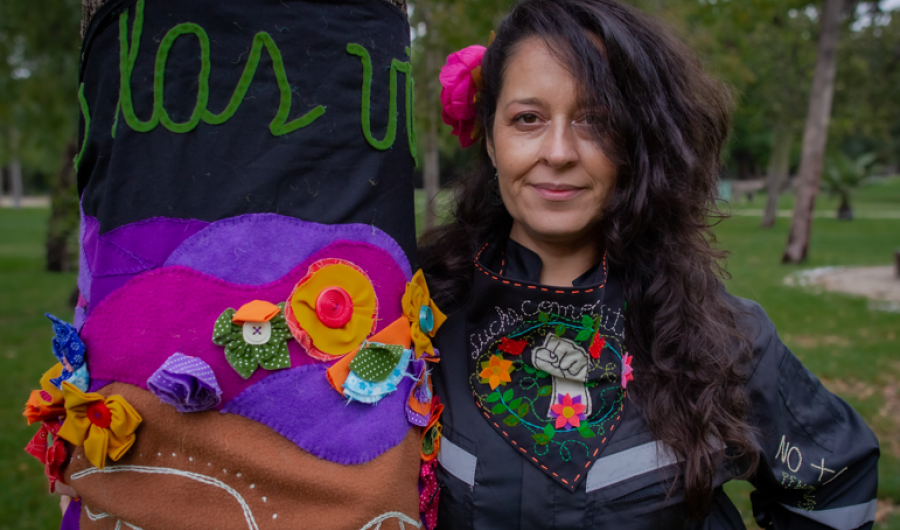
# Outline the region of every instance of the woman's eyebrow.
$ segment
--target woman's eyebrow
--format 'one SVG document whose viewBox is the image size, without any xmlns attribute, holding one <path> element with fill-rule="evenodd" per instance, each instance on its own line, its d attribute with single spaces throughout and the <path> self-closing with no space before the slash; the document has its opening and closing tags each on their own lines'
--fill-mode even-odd
<svg viewBox="0 0 900 530">
<path fill-rule="evenodd" d="M 530 97 L 528 98 L 524 98 L 511 101 L 506 105 L 506 109 L 507 108 L 515 104 L 530 105 L 542 105 L 543 101 L 539 98 L 535 97 Z"/>
</svg>

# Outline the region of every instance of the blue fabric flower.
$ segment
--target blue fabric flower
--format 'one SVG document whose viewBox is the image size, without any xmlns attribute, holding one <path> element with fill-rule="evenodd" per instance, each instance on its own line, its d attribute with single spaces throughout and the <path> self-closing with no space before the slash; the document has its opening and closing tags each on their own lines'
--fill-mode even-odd
<svg viewBox="0 0 900 530">
<path fill-rule="evenodd" d="M 78 334 L 77 330 L 74 326 L 48 313 L 44 315 L 52 321 L 55 336 L 52 340 L 53 353 L 63 367 L 62 375 L 49 381 L 59 389 L 63 381 L 69 381 L 81 391 L 87 392 L 90 383 L 90 379 L 85 361 L 85 346 Z"/>
</svg>

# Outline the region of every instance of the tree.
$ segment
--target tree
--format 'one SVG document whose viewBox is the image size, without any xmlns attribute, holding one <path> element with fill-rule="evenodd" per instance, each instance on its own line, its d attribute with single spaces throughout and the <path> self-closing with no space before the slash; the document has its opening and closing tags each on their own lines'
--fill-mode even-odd
<svg viewBox="0 0 900 530">
<path fill-rule="evenodd" d="M 837 65 L 837 48 L 844 0 L 824 0 L 821 15 L 822 22 L 817 55 L 817 60 L 811 94 L 802 150 L 798 190 L 789 238 L 783 257 L 783 263 L 800 263 L 807 258 L 812 223 L 814 202 L 819 188 L 819 181 L 821 176 L 833 100 Z"/>
<path fill-rule="evenodd" d="M 852 191 L 859 187 L 870 174 L 870 169 L 876 158 L 873 154 L 864 154 L 854 159 L 841 152 L 832 152 L 827 157 L 822 180 L 824 191 L 840 198 L 840 202 L 837 213 L 837 219 L 848 220 L 853 218 L 852 210 L 849 201 Z"/>
</svg>

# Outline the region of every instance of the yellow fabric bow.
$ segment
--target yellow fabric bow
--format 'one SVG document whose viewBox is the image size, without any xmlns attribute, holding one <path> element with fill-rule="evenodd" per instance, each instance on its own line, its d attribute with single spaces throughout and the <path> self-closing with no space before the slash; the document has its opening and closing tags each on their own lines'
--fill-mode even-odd
<svg viewBox="0 0 900 530">
<path fill-rule="evenodd" d="M 131 448 L 136 438 L 134 432 L 142 421 L 141 417 L 129 403 L 120 395 L 114 395 L 107 398 L 98 393 L 84 393 L 68 382 L 63 382 L 61 389 L 65 399 L 66 419 L 57 435 L 76 446 L 83 446 L 87 459 L 97 468 L 104 469 L 107 454 L 114 462 L 118 460 Z"/>
<path fill-rule="evenodd" d="M 411 336 L 417 359 L 426 353 L 433 357 L 434 350 L 430 339 L 445 321 L 447 317 L 443 314 L 430 298 L 429 292 L 423 272 L 419 270 L 415 274 L 412 279 L 407 285 L 402 300 L 403 313 L 411 323 Z M 428 332 L 423 331 L 420 324 L 423 307 L 427 307 L 433 317 L 433 328 Z"/>
</svg>

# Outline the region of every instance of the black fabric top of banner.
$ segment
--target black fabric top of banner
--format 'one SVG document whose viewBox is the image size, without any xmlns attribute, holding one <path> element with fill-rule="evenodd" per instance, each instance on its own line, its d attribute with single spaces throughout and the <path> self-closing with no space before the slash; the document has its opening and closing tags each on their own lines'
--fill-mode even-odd
<svg viewBox="0 0 900 530">
<path fill-rule="evenodd" d="M 382 0 L 301 1 L 291 0 L 259 0 L 241 3 L 198 0 L 188 2 L 111 0 L 96 14 L 86 34 L 83 49 L 79 100 L 82 108 L 81 151 L 76 163 L 84 213 L 99 218 L 101 234 L 130 223 L 158 216 L 212 221 L 249 213 L 270 212 L 325 224 L 362 223 L 378 227 L 396 240 L 414 264 L 415 236 L 412 181 L 415 155 L 414 119 L 408 113 L 412 97 L 408 20 L 400 9 Z M 120 89 L 133 59 L 129 89 Z M 372 91 L 365 97 L 367 76 Z M 394 101 L 389 97 L 395 80 Z"/>
</svg>

